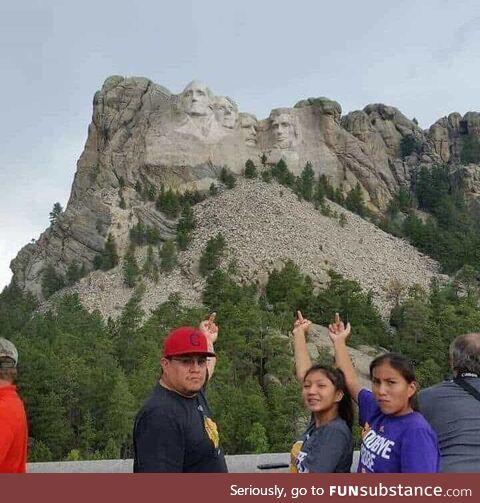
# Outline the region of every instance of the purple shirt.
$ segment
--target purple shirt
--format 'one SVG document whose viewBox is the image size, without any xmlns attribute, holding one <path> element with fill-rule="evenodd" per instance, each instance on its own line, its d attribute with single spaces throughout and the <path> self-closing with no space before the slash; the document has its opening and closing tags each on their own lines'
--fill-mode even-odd
<svg viewBox="0 0 480 503">
<path fill-rule="evenodd" d="M 433 430 L 421 414 L 417 412 L 413 412 L 400 416 L 385 415 L 381 412 L 371 391 L 363 388 L 358 395 L 359 415 L 359 424 L 364 428 L 358 468 L 358 472 L 369 473 L 426 473 L 439 471 L 440 456 L 437 438 Z"/>
</svg>

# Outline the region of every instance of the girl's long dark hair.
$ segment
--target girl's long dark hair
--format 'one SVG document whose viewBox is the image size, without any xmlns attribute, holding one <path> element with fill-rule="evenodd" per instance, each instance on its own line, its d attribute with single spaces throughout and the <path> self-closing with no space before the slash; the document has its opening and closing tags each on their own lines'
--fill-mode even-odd
<svg viewBox="0 0 480 503">
<path fill-rule="evenodd" d="M 338 404 L 338 414 L 346 423 L 350 430 L 352 430 L 354 416 L 352 399 L 347 388 L 343 372 L 339 369 L 329 366 L 317 364 L 309 368 L 306 373 L 304 379 L 305 380 L 309 374 L 316 371 L 320 371 L 331 381 L 335 388 L 343 393 L 343 397 Z"/>
</svg>

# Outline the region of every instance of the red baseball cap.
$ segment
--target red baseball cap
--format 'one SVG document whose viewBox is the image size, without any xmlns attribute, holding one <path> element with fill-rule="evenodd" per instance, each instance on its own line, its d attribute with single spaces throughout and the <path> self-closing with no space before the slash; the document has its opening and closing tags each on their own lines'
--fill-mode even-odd
<svg viewBox="0 0 480 503">
<path fill-rule="evenodd" d="M 215 352 L 208 350 L 208 342 L 206 336 L 198 328 L 192 327 L 180 327 L 170 332 L 164 342 L 163 353 L 164 357 L 168 357 L 187 354 L 200 354 L 206 356 L 215 356 Z"/>
</svg>

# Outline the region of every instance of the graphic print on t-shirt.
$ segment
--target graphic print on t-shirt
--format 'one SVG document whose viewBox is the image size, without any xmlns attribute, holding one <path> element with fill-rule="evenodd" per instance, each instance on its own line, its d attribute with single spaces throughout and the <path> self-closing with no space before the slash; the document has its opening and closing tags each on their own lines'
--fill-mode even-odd
<svg viewBox="0 0 480 503">
<path fill-rule="evenodd" d="M 219 438 L 218 429 L 216 423 L 210 418 L 206 416 L 204 416 L 204 423 L 205 431 L 215 447 L 216 448 L 218 448 L 219 444 Z"/>
<path fill-rule="evenodd" d="M 392 449 L 395 445 L 394 441 L 384 437 L 378 433 L 367 424 L 366 422 L 362 432 L 362 444 L 360 454 L 360 462 L 362 465 L 362 472 L 375 471 L 374 466 L 377 458 L 381 458 L 385 460 L 389 460 Z M 383 432 L 384 429 L 382 424 L 378 430 Z"/>
<path fill-rule="evenodd" d="M 308 471 L 303 465 L 303 460 L 307 457 L 307 453 L 301 451 L 303 444 L 303 440 L 298 440 L 293 444 L 291 451 L 290 473 L 307 473 Z"/>
</svg>

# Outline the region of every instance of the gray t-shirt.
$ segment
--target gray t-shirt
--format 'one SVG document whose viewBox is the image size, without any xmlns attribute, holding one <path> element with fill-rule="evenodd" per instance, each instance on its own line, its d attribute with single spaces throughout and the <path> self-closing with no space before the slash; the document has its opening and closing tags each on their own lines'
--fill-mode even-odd
<svg viewBox="0 0 480 503">
<path fill-rule="evenodd" d="M 453 381 L 444 381 L 442 383 L 421 391 L 419 395 L 419 401 L 420 411 L 431 425 L 437 434 L 441 455 L 441 472 L 480 472 L 480 402 Z M 469 378 L 464 379 L 480 392 L 480 378 Z"/>
<path fill-rule="evenodd" d="M 310 472 L 333 473 L 348 473 L 352 464 L 353 446 L 352 433 L 343 419 L 338 417 L 325 425 L 317 428 L 313 420 L 310 423 L 307 429 L 292 447 L 290 471 L 294 473 L 306 473 Z"/>
</svg>

